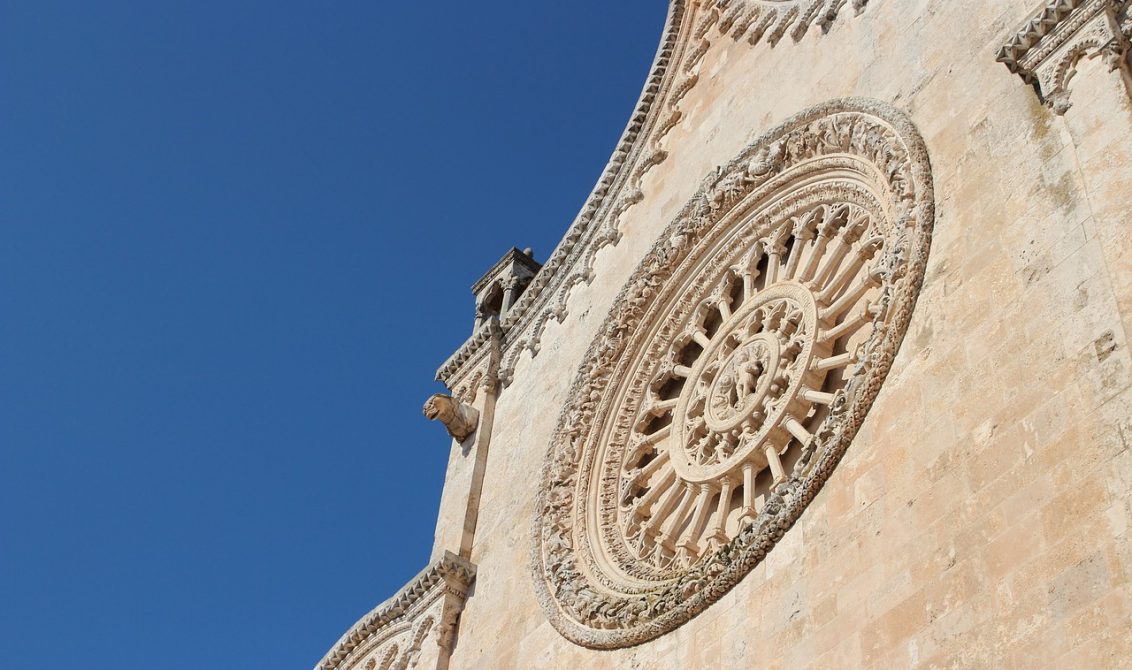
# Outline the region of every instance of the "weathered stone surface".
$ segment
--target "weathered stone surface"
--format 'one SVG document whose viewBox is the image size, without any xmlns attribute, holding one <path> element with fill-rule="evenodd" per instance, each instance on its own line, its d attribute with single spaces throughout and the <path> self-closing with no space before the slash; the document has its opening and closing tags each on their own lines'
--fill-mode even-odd
<svg viewBox="0 0 1132 670">
<path fill-rule="evenodd" d="M 1070 105 L 1053 105 L 1045 88 L 1037 95 L 996 58 L 1048 4 L 1039 0 L 874 0 L 868 3 L 733 0 L 729 2 L 673 2 L 657 62 L 637 110 L 597 187 L 560 245 L 503 317 L 484 326 L 439 371 L 455 397 L 482 413 L 470 447 L 454 442 L 434 557 L 451 548 L 477 565 L 475 585 L 463 608 L 448 668 L 970 667 L 1122 667 L 1132 656 L 1132 451 L 1132 359 L 1127 348 L 1132 319 L 1132 115 L 1122 62 L 1074 55 Z M 544 466 L 574 425 L 605 424 L 606 416 L 574 422 L 562 411 L 587 406 L 575 381 L 593 343 L 607 339 L 610 311 L 624 308 L 638 266 L 673 242 L 672 231 L 701 196 L 731 192 L 718 186 L 754 142 L 744 175 L 756 180 L 781 168 L 779 154 L 761 141 L 802 112 L 860 96 L 904 119 L 924 146 L 936 206 L 921 287 L 868 410 L 822 485 L 757 558 L 678 622 L 618 640 L 597 626 L 593 637 L 560 632 L 568 591 L 539 601 L 540 586 L 571 581 L 549 576 L 541 542 L 568 534 L 546 535 Z M 715 392 L 721 417 L 763 391 L 753 371 L 741 393 Z M 678 300 L 712 272 L 690 267 L 675 274 L 687 283 L 655 289 Z M 581 441 L 611 458 L 629 448 L 610 431 Z M 728 369 L 765 370 L 765 351 L 754 346 L 746 359 L 720 358 Z M 587 523 L 621 532 L 574 495 Z M 776 22 L 756 35 L 755 11 L 775 13 Z M 860 167 L 845 170 L 883 185 L 887 172 L 862 173 Z M 647 403 L 647 392 L 631 390 L 628 375 L 623 398 Z M 1111 2 L 1118 27 L 1125 34 L 1124 2 Z M 601 486 L 601 463 L 579 475 Z M 1034 44 L 1057 31 L 1056 23 L 1040 27 Z M 637 364 L 660 366 L 664 361 L 642 354 Z M 593 407 L 618 407 L 599 392 Z M 641 332 L 642 342 L 659 332 L 660 322 Z M 1091 3 L 1072 1 L 1062 18 Z M 625 610 L 606 610 L 607 627 Z"/>
<path fill-rule="evenodd" d="M 998 59 L 1027 83 L 1036 87 L 1044 102 L 1058 114 L 1063 114 L 1071 106 L 1069 84 L 1081 60 L 1102 57 L 1108 68 L 1127 84 L 1130 76 L 1128 59 L 1129 41 L 1124 31 L 1132 32 L 1132 20 L 1128 15 L 1128 0 L 1047 0 L 1046 4 L 1037 11 L 1000 50 Z"/>
</svg>

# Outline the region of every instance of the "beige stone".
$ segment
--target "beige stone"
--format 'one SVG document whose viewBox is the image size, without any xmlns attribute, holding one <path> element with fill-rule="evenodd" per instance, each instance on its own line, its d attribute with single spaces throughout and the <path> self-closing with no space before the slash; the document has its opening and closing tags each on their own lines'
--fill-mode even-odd
<svg viewBox="0 0 1132 670">
<path fill-rule="evenodd" d="M 477 284 L 475 332 L 437 373 L 453 394 L 432 408 L 454 436 L 430 570 L 476 580 L 438 599 L 435 578 L 419 579 L 358 623 L 327 655 L 319 669 L 418 666 L 431 668 L 1132 667 L 1132 359 L 1127 348 L 1132 316 L 1132 125 L 1127 48 L 1132 22 L 1126 0 L 728 0 L 675 2 L 641 101 L 587 203 L 544 265 L 513 249 Z M 452 635 L 413 637 L 441 601 Z M 855 285 L 844 312 L 828 311 Z M 842 268 L 848 282 L 829 288 Z"/>
</svg>

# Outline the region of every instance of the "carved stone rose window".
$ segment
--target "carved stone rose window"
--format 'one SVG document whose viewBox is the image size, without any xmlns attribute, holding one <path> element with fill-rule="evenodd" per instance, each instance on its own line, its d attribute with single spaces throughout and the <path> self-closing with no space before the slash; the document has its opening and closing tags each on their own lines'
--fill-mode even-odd
<svg viewBox="0 0 1132 670">
<path fill-rule="evenodd" d="M 677 627 L 723 595 L 760 561 L 812 500 L 855 435 L 879 389 L 907 327 L 924 272 L 934 214 L 930 171 L 923 143 L 904 113 L 875 101 L 852 99 L 828 103 L 800 114 L 759 139 L 731 163 L 717 170 L 669 227 L 624 288 L 584 360 L 561 418 L 544 468 L 534 528 L 533 564 L 539 597 L 552 623 L 566 638 L 593 648 L 610 648 L 640 643 Z"/>
</svg>

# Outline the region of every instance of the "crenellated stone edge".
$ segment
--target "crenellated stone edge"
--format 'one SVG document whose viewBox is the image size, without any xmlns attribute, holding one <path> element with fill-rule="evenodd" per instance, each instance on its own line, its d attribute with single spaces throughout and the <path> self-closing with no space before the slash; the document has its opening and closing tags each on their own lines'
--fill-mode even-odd
<svg viewBox="0 0 1132 670">
<path fill-rule="evenodd" d="M 457 606 L 446 613 L 446 625 L 453 625 L 476 574 L 476 565 L 450 552 L 446 552 L 443 556 L 428 566 L 390 598 L 383 602 L 364 616 L 346 632 L 318 663 L 314 670 L 345 670 L 355 659 L 356 653 L 370 642 L 382 637 L 385 632 L 422 614 L 434 603 L 447 595 L 455 598 Z M 441 636 L 442 641 L 451 637 L 449 633 Z"/>
<path fill-rule="evenodd" d="M 1111 71 L 1120 71 L 1127 84 L 1129 74 L 1128 55 L 1132 21 L 1129 16 L 1129 0 L 1047 0 L 1039 9 L 1029 16 L 998 52 L 997 59 L 1026 83 L 1034 87 L 1042 103 L 1061 116 L 1072 106 L 1068 84 L 1081 60 L 1101 56 Z"/>
<path fill-rule="evenodd" d="M 512 380 L 515 367 L 522 353 L 538 354 L 543 331 L 552 318 L 561 324 L 567 317 L 567 301 L 574 288 L 593 281 L 593 263 L 598 250 L 618 242 L 621 216 L 645 197 L 641 185 L 646 174 L 669 158 L 663 144 L 666 137 L 685 117 L 680 103 L 699 82 L 699 66 L 714 41 L 724 37 L 753 46 L 762 42 L 775 46 L 786 35 L 799 42 L 815 24 L 825 33 L 847 4 L 860 14 L 869 0 L 783 0 L 777 7 L 748 0 L 672 0 L 658 50 L 637 104 L 609 162 L 578 216 L 509 314 L 501 321 L 498 380 L 506 387 Z M 444 384 L 463 402 L 473 398 L 490 354 L 489 337 L 474 334 L 437 370 L 436 379 Z"/>
</svg>

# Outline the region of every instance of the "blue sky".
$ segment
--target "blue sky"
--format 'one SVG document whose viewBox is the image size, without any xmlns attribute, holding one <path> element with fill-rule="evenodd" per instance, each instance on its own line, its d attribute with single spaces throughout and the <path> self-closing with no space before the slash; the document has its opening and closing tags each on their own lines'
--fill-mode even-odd
<svg viewBox="0 0 1132 670">
<path fill-rule="evenodd" d="M 488 0 L 277 2 L 70 2 L 0 0 L 0 648 L 6 668 L 309 668 L 356 618 L 395 591 L 427 563 L 448 448 L 447 436 L 419 413 L 438 365 L 466 338 L 473 320 L 470 284 L 511 246 L 532 246 L 543 261 L 583 203 L 625 125 L 651 63 L 667 7 L 662 0 L 507 3 Z"/>
</svg>

